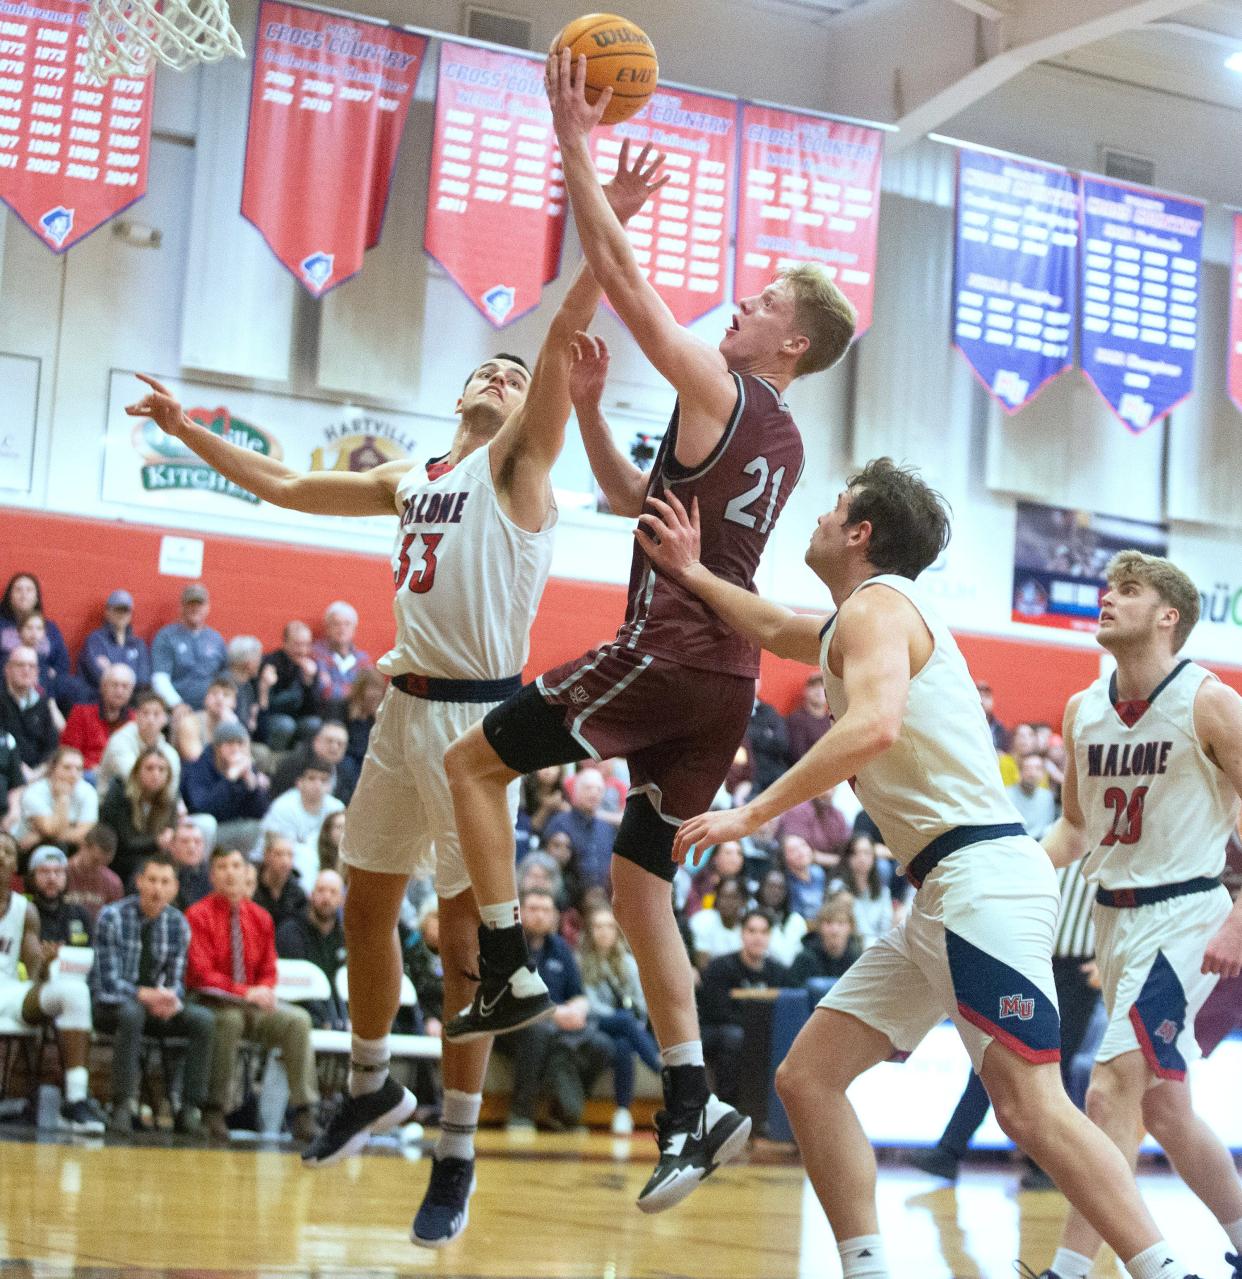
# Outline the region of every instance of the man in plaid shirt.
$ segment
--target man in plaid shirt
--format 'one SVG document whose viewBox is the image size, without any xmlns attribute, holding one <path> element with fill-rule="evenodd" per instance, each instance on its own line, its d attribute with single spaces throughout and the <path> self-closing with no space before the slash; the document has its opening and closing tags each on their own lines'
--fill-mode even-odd
<svg viewBox="0 0 1242 1279">
<path fill-rule="evenodd" d="M 206 1098 L 215 1018 L 208 1007 L 185 1004 L 184 976 L 191 931 L 185 917 L 171 905 L 179 886 L 172 859 L 161 853 L 144 858 L 135 881 L 136 893 L 103 908 L 98 918 L 95 940 L 95 963 L 91 973 L 96 1028 L 114 1034 L 113 1101 L 109 1130 L 129 1134 L 140 1124 L 137 1113 L 142 1035 L 172 1036 L 188 1039 L 182 1103 L 176 1117 L 176 1131 L 191 1136 L 203 1135 L 202 1109 Z"/>
</svg>

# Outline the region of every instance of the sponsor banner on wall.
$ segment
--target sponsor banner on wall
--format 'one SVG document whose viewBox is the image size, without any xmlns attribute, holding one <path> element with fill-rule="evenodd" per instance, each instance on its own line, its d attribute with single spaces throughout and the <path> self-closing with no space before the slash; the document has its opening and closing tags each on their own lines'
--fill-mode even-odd
<svg viewBox="0 0 1242 1279">
<path fill-rule="evenodd" d="M 953 312 L 953 341 L 989 393 L 1007 413 L 1016 412 L 1036 396 L 1045 384 L 1071 366 L 1079 231 L 1079 189 L 1077 179 L 1068 171 L 963 149 L 958 156 Z"/>
<path fill-rule="evenodd" d="M 361 270 L 365 250 L 378 244 L 400 141 L 428 38 L 327 12 L 266 0 L 261 4 L 255 51 L 241 213 L 258 229 L 278 259 L 313 296 L 321 296 Z"/>
<path fill-rule="evenodd" d="M 647 142 L 665 154 L 666 184 L 628 225 L 627 234 L 646 275 L 681 325 L 688 325 L 725 302 L 730 217 L 736 178 L 737 101 L 685 90 L 659 90 L 632 120 L 592 134 L 592 153 L 603 181 L 615 174 L 623 140 L 629 140 L 631 164 Z"/>
<path fill-rule="evenodd" d="M 738 299 L 760 293 L 783 265 L 810 261 L 824 266 L 858 311 L 857 335 L 864 333 L 871 323 L 879 210 L 883 133 L 878 129 L 747 102 L 743 105 L 734 296 Z"/>
<path fill-rule="evenodd" d="M 1229 336 L 1228 392 L 1235 406 L 1242 410 L 1242 214 L 1234 214 L 1233 254 L 1231 268 L 1231 306 Z"/>
<path fill-rule="evenodd" d="M 1119 517 L 1025 502 L 1017 502 L 1012 607 L 1012 620 L 1025 624 L 1091 632 L 1097 627 L 1100 595 L 1106 585 L 1104 571 L 1112 556 L 1123 549 L 1137 549 L 1151 555 L 1167 556 L 1169 537 L 1168 526 Z"/>
<path fill-rule="evenodd" d="M 1136 188 L 1097 177 L 1083 177 L 1081 367 L 1126 427 L 1138 433 L 1161 419 L 1192 392 L 1197 341 L 1204 206 L 1198 202 Z"/>
<path fill-rule="evenodd" d="M 85 25 L 90 6 L 87 0 L 42 0 L 37 4 L 0 5 L 0 198 L 53 252 L 63 252 L 146 193 L 153 76 L 138 78 L 115 77 L 102 84 L 87 74 Z"/>
<path fill-rule="evenodd" d="M 191 418 L 234 443 L 299 470 L 364 471 L 386 462 L 407 458 L 419 463 L 449 450 L 457 424 L 454 418 L 439 419 L 410 414 L 167 378 L 163 380 Z M 386 517 L 345 518 L 310 515 L 264 504 L 207 465 L 178 440 L 165 434 L 152 420 L 129 417 L 123 409 L 145 392 L 131 371 L 112 370 L 110 378 L 104 466 L 101 495 L 104 502 L 151 510 L 168 509 L 255 525 L 328 526 L 391 537 L 393 527 Z"/>
<path fill-rule="evenodd" d="M 0 491 L 25 494 L 31 492 L 41 362 L 38 358 L 0 353 Z"/>
<path fill-rule="evenodd" d="M 502 327 L 539 305 L 543 286 L 558 275 L 565 222 L 565 196 L 557 146 L 543 84 L 543 59 L 444 42 L 440 45 L 435 124 L 424 243 L 425 251 L 443 267 L 475 306 L 495 327 Z"/>
</svg>

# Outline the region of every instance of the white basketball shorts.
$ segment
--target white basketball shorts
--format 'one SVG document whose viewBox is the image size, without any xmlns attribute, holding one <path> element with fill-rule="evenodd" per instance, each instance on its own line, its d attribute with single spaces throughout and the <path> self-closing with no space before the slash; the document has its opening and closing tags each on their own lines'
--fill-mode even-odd
<svg viewBox="0 0 1242 1279">
<path fill-rule="evenodd" d="M 4 978 L 0 978 L 0 1028 L 17 1026 L 24 1027 L 28 1025 L 22 1014 L 23 1005 L 27 995 L 33 987 L 33 982 Z"/>
</svg>

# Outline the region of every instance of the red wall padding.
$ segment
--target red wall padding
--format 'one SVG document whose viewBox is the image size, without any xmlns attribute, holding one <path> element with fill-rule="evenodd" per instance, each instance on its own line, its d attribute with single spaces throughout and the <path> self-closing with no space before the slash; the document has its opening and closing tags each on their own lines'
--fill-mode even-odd
<svg viewBox="0 0 1242 1279">
<path fill-rule="evenodd" d="M 348 599 L 360 612 L 358 643 L 375 658 L 384 653 L 392 640 L 391 571 L 386 557 L 109 521 L 85 519 L 0 507 L 0 588 L 15 571 L 33 572 L 41 581 L 47 614 L 60 625 L 74 659 L 85 635 L 101 622 L 103 601 L 110 590 L 124 586 L 135 596 L 137 630 L 150 640 L 158 626 L 177 618 L 184 579 L 161 576 L 157 570 L 161 535 L 200 536 L 204 542 L 203 578 L 213 593 L 210 623 L 224 634 L 255 633 L 267 647 L 278 647 L 282 626 L 293 617 L 305 620 L 317 631 L 326 604 L 338 598 Z M 998 716 L 1009 725 L 1022 718 L 1059 724 L 1066 700 L 1099 674 L 1097 650 L 962 634 L 957 637 L 973 673 L 993 686 Z M 624 613 L 624 589 L 618 586 L 554 579 L 548 585 L 533 632 L 529 675 L 570 659 L 611 636 Z M 808 668 L 764 654 L 762 695 L 784 712 L 795 705 Z M 1242 691 L 1242 670 L 1216 668 L 1232 685 Z"/>
</svg>

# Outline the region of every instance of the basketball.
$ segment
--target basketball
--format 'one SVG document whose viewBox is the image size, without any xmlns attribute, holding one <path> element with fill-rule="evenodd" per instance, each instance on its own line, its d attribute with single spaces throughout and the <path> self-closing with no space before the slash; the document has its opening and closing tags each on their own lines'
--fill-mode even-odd
<svg viewBox="0 0 1242 1279">
<path fill-rule="evenodd" d="M 620 16 L 609 14 L 588 14 L 568 24 L 554 40 L 550 52 L 557 53 L 568 47 L 575 62 L 581 56 L 586 56 L 586 98 L 593 104 L 605 88 L 612 88 L 613 94 L 602 118 L 603 124 L 614 124 L 628 119 L 644 106 L 658 85 L 658 65 L 655 49 L 649 37 L 635 24 Z"/>
</svg>

